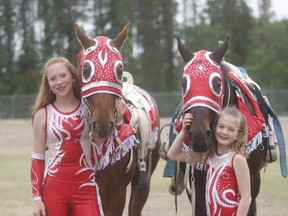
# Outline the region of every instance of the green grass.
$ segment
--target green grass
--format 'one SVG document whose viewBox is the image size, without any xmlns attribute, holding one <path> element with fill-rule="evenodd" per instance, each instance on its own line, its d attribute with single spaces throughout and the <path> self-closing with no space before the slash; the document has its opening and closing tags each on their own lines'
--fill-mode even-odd
<svg viewBox="0 0 288 216">
<path fill-rule="evenodd" d="M 0 211 L 2 216 L 23 216 L 32 214 L 31 206 L 31 202 L 32 190 L 30 184 L 30 175 L 29 177 L 30 169 L 29 164 L 30 160 L 27 156 L 22 154 L 18 154 L 6 155 L 0 154 L 0 168 L 1 172 L 0 179 Z"/>
<path fill-rule="evenodd" d="M 30 178 L 30 164 L 32 137 L 30 128 L 25 126 L 30 123 L 20 121 L 11 123 L 10 127 L 5 124 L 10 122 L 1 121 L 0 124 L 0 216 L 27 216 L 32 215 L 32 198 Z M 287 209 L 288 201 L 288 179 L 281 176 L 279 161 L 268 165 L 265 172 L 261 171 L 262 179 L 262 183 L 260 193 L 257 200 L 258 206 L 258 215 L 263 216 L 284 216 L 288 215 Z M 165 163 L 161 158 L 158 166 L 152 178 L 152 184 L 149 198 L 143 212 L 143 216 L 171 216 L 175 215 L 174 198 L 168 191 L 168 187 L 171 179 L 162 177 Z M 178 202 L 178 216 L 184 216 L 191 215 L 191 208 L 184 192 L 177 198 Z M 12 128 L 15 133 L 8 133 Z"/>
</svg>

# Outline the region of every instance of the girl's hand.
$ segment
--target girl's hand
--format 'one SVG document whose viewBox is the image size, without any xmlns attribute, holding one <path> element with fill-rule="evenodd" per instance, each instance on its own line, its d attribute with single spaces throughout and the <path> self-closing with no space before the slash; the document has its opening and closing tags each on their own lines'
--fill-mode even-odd
<svg viewBox="0 0 288 216">
<path fill-rule="evenodd" d="M 33 214 L 31 215 L 36 216 L 46 216 L 45 206 L 42 200 L 36 200 L 38 201 L 34 201 L 33 204 Z"/>
<path fill-rule="evenodd" d="M 183 120 L 182 121 L 182 126 L 183 126 L 182 128 L 183 132 L 188 133 L 188 131 L 189 131 L 192 124 L 193 119 L 193 115 L 190 113 L 186 113 L 184 116 Z"/>
<path fill-rule="evenodd" d="M 121 98 L 116 98 L 115 102 L 115 106 L 117 111 L 116 115 L 116 119 L 115 124 L 118 125 L 122 124 L 123 120 L 123 117 L 126 109 L 126 105 L 125 101 Z"/>
</svg>

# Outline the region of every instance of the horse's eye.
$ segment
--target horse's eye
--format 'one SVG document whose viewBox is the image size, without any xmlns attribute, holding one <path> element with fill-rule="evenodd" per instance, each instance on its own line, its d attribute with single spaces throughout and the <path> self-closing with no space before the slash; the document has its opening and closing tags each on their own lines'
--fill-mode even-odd
<svg viewBox="0 0 288 216">
<path fill-rule="evenodd" d="M 115 65 L 114 66 L 114 73 L 116 78 L 118 82 L 123 82 L 123 73 L 124 67 L 122 62 L 120 61 L 116 61 Z"/>
<path fill-rule="evenodd" d="M 217 97 L 221 96 L 222 92 L 222 81 L 220 75 L 216 73 L 212 73 L 209 79 L 209 84 L 212 91 L 214 95 L 218 96 Z"/>
<path fill-rule="evenodd" d="M 87 60 L 86 62 L 85 60 L 82 66 L 82 80 L 85 82 L 89 82 L 93 76 L 94 74 L 94 67 L 92 62 Z"/>
<path fill-rule="evenodd" d="M 88 78 L 91 72 L 91 68 L 90 64 L 86 62 L 86 63 L 83 64 L 83 70 L 82 68 L 83 72 L 83 76 L 85 79 L 89 79 Z"/>
<path fill-rule="evenodd" d="M 190 88 L 190 79 L 188 75 L 184 75 L 182 79 L 182 86 L 181 84 L 182 90 L 182 97 L 185 97 L 187 94 Z"/>
</svg>

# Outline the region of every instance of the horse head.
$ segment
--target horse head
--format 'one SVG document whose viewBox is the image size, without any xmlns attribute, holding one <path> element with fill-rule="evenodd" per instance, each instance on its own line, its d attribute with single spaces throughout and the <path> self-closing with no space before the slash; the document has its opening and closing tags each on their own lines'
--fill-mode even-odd
<svg viewBox="0 0 288 216">
<path fill-rule="evenodd" d="M 228 48 L 229 38 L 228 38 L 213 52 L 203 50 L 193 53 L 185 47 L 185 46 L 178 37 L 177 39 L 179 52 L 182 57 L 185 64 L 182 80 L 182 111 L 185 113 L 189 112 L 192 113 L 194 119 L 188 135 L 189 145 L 196 152 L 204 152 L 208 150 L 212 136 L 212 131 L 213 123 L 217 113 L 219 112 L 222 106 L 224 94 L 224 79 L 220 64 Z"/>
<path fill-rule="evenodd" d="M 103 36 L 98 36 L 92 39 L 85 34 L 78 24 L 75 24 L 75 28 L 76 36 L 82 47 L 82 49 L 78 56 L 78 63 L 80 82 L 81 82 L 82 98 L 87 101 L 87 106 L 90 112 L 91 128 L 94 137 L 102 138 L 105 139 L 111 137 L 111 136 L 115 130 L 115 119 L 116 115 L 115 100 L 118 97 L 122 97 L 123 75 L 123 62 L 121 53 L 119 51 L 126 39 L 129 30 L 130 24 L 127 24 L 119 34 L 113 39 Z"/>
</svg>

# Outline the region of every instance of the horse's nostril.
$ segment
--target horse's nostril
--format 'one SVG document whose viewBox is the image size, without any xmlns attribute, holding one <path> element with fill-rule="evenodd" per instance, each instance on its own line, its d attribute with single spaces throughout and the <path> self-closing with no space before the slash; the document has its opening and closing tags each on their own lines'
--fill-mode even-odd
<svg viewBox="0 0 288 216">
<path fill-rule="evenodd" d="M 92 128 L 94 131 L 97 127 L 97 123 L 98 122 L 94 121 L 92 123 Z"/>
<path fill-rule="evenodd" d="M 207 138 L 209 141 L 212 137 L 212 133 L 211 130 L 207 130 L 206 132 L 207 136 Z"/>
</svg>

